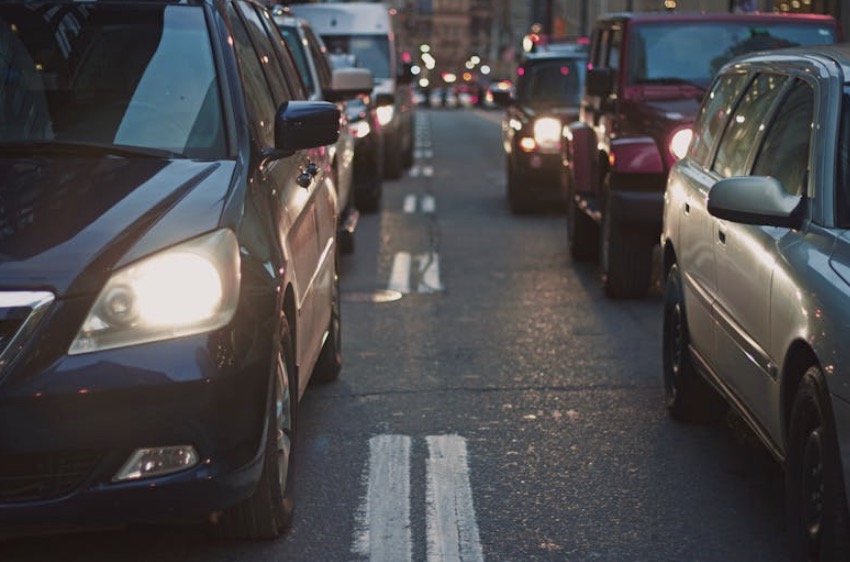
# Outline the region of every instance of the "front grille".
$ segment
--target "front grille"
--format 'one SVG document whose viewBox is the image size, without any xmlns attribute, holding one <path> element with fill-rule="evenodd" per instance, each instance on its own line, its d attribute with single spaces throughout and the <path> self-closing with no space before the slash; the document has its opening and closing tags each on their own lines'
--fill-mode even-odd
<svg viewBox="0 0 850 562">
<path fill-rule="evenodd" d="M 13 455 L 0 455 L 0 503 L 9 503 L 52 499 L 68 494 L 77 487 L 91 474 L 102 455 L 96 452 L 70 452 L 60 453 Z"/>
<path fill-rule="evenodd" d="M 28 340 L 39 321 L 45 314 L 54 300 L 53 294 L 49 292 L 35 291 L 0 292 L 0 371 L 10 364 Z"/>
</svg>

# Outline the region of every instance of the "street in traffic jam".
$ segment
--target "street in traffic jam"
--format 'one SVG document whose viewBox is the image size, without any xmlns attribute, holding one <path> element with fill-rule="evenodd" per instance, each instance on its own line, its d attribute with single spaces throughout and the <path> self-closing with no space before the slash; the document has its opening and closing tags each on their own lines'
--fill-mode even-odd
<svg viewBox="0 0 850 562">
<path fill-rule="evenodd" d="M 510 58 L 470 46 L 454 73 L 436 27 L 465 20 L 440 3 L 321 3 L 293 8 L 253 0 L 16 0 L 0 3 L 0 220 L 0 562 L 837 562 L 850 560 L 850 381 L 847 342 L 850 308 L 850 47 L 842 44 L 842 12 L 835 2 L 805 3 L 811 13 L 777 2 L 605 2 L 522 2 L 468 1 L 462 11 L 487 15 L 490 40 L 517 44 Z M 686 37 L 701 37 L 682 58 Z"/>
</svg>

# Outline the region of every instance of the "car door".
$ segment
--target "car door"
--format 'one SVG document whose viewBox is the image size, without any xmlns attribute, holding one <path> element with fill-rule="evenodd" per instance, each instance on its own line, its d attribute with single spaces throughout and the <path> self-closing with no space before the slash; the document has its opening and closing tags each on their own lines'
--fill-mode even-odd
<svg viewBox="0 0 850 562">
<path fill-rule="evenodd" d="M 314 301 L 310 290 L 319 262 L 319 251 L 314 198 L 310 190 L 298 185 L 297 180 L 308 164 L 307 153 L 298 152 L 289 157 L 269 160 L 255 173 L 255 180 L 268 194 L 275 207 L 273 211 L 280 239 L 284 246 L 292 277 L 298 311 L 295 319 L 296 347 L 296 361 L 301 365 L 316 336 Z M 255 43 L 260 36 L 256 27 L 256 13 L 252 5 L 239 2 L 237 9 L 232 2 L 229 9 L 235 51 L 244 88 L 247 108 L 257 142 L 263 151 L 274 146 L 274 125 L 276 109 L 288 96 L 288 87 L 280 82 L 280 76 L 268 73 L 271 62 L 268 39 L 264 39 L 266 50 L 257 50 Z M 274 91 L 269 76 L 275 80 Z"/>
<path fill-rule="evenodd" d="M 708 213 L 706 203 L 709 189 L 719 176 L 709 168 L 720 137 L 741 92 L 751 77 L 747 73 L 732 72 L 718 78 L 713 85 L 694 125 L 694 138 L 688 158 L 679 165 L 668 188 L 668 204 L 673 207 L 667 212 L 675 214 L 674 223 L 678 221 L 678 238 L 676 242 L 677 259 L 682 276 L 689 332 L 691 344 L 703 360 L 712 363 L 716 356 L 715 327 L 712 311 L 717 285 L 714 240 L 714 220 Z"/>
<path fill-rule="evenodd" d="M 716 314 L 718 321 L 718 365 L 759 422 L 778 437 L 779 427 L 766 427 L 779 409 L 778 394 L 775 390 L 778 359 L 769 356 L 771 324 L 770 305 L 774 271 L 780 266 L 780 248 L 799 242 L 800 233 L 784 227 L 757 226 L 717 220 L 715 224 L 718 289 L 716 304 Z M 741 136 L 741 142 L 754 147 L 752 169 L 738 175 L 771 176 L 779 180 L 785 190 L 796 196 L 807 192 L 810 163 L 810 152 L 814 105 L 814 90 L 805 81 L 777 75 L 763 74 L 758 78 L 766 88 L 771 88 L 774 94 L 766 93 L 765 99 L 742 111 L 738 115 L 754 120 L 751 133 Z M 772 104 L 770 112 L 761 113 L 758 106 Z M 736 122 L 726 133 L 735 135 Z"/>
</svg>

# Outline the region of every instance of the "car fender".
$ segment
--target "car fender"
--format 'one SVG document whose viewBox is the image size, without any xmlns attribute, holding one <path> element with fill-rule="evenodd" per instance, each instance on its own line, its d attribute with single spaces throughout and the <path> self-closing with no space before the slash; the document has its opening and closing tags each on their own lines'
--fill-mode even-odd
<svg viewBox="0 0 850 562">
<path fill-rule="evenodd" d="M 640 136 L 638 137 L 627 137 L 612 139 L 610 144 L 609 161 L 613 172 L 619 174 L 659 174 L 664 172 L 664 166 L 662 156 L 654 139 L 648 136 Z"/>
<path fill-rule="evenodd" d="M 569 124 L 564 130 L 566 155 L 564 160 L 571 173 L 576 192 L 586 194 L 594 194 L 599 192 L 599 152 L 595 131 L 585 123 L 580 121 Z"/>
</svg>

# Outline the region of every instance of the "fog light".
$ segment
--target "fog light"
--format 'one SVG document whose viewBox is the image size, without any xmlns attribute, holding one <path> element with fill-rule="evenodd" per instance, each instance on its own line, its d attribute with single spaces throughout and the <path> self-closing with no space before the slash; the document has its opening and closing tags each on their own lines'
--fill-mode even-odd
<svg viewBox="0 0 850 562">
<path fill-rule="evenodd" d="M 113 482 L 127 481 L 166 475 L 190 468 L 198 463 L 198 454 L 194 447 L 189 445 L 180 445 L 163 447 L 137 449 L 129 458 L 113 478 Z"/>
</svg>

